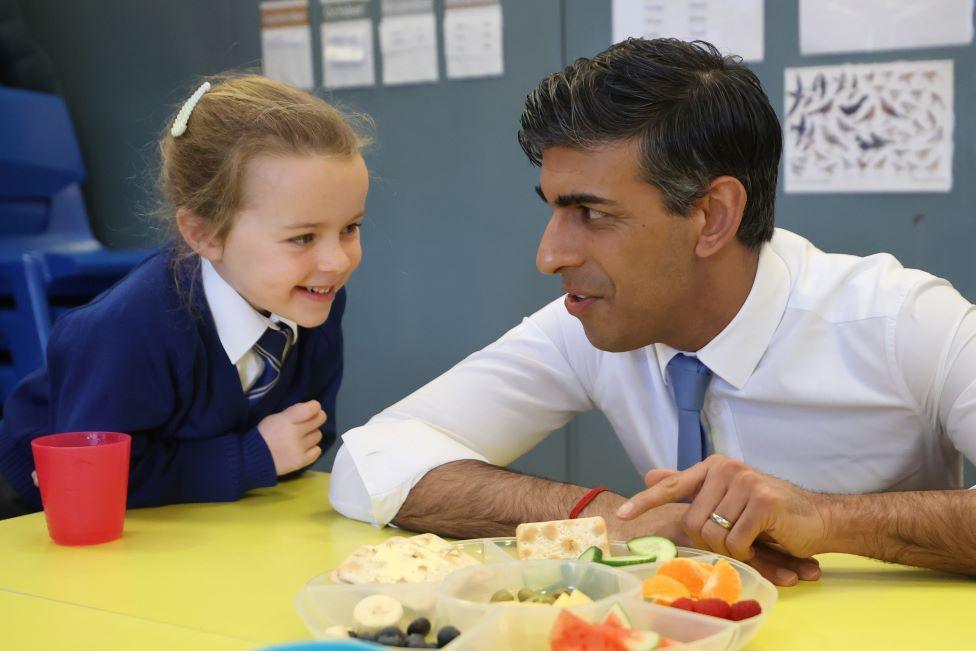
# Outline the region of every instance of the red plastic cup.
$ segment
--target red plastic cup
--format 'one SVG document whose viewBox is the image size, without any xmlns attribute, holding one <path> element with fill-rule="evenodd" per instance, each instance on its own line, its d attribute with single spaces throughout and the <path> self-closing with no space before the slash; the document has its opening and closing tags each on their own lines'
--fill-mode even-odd
<svg viewBox="0 0 976 651">
<path fill-rule="evenodd" d="M 91 545 L 115 540 L 122 535 L 126 504 L 131 437 L 125 433 L 107 432 L 73 432 L 39 437 L 32 441 L 32 450 L 38 477 L 40 491 L 50 537 L 57 543 L 63 545 Z"/>
</svg>

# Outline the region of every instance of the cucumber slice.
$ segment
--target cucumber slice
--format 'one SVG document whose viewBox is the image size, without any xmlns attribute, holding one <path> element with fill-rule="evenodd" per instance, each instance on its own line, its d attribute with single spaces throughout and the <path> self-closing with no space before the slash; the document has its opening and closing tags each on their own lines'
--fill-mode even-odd
<svg viewBox="0 0 976 651">
<path fill-rule="evenodd" d="M 658 536 L 643 536 L 633 538 L 627 541 L 627 548 L 636 555 L 653 556 L 655 561 L 660 562 L 666 562 L 674 559 L 677 555 L 677 549 L 673 542 L 666 538 Z"/>
<path fill-rule="evenodd" d="M 629 556 L 621 556 L 609 558 L 604 558 L 601 562 L 606 565 L 616 567 L 626 566 L 654 562 L 655 558 L 653 556 L 639 555 L 633 555 Z"/>
<path fill-rule="evenodd" d="M 581 561 L 596 562 L 598 563 L 603 562 L 603 551 L 598 547 L 592 546 L 582 552 L 578 558 Z"/>
</svg>

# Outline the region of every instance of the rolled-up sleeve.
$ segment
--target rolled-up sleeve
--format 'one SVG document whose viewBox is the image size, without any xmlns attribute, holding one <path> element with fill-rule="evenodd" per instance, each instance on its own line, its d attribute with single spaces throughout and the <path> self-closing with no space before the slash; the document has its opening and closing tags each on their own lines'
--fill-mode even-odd
<svg viewBox="0 0 976 651">
<path fill-rule="evenodd" d="M 586 387 L 567 357 L 566 318 L 561 302 L 554 302 L 520 324 L 491 345 L 474 354 L 412 394 L 373 417 L 366 425 L 350 430 L 342 437 L 344 444 L 335 461 L 329 498 L 334 508 L 345 516 L 384 526 L 395 517 L 412 488 L 434 467 L 459 460 L 474 459 L 505 466 L 532 449 L 554 430 L 568 422 L 574 414 L 594 408 Z"/>
</svg>

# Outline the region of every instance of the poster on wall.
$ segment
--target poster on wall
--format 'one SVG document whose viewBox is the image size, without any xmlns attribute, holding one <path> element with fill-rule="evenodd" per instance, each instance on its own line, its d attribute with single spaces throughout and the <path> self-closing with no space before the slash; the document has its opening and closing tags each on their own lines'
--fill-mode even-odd
<svg viewBox="0 0 976 651">
<path fill-rule="evenodd" d="M 445 0 L 445 10 L 443 23 L 447 77 L 453 79 L 501 76 L 504 72 L 502 35 L 503 31 L 502 8 L 497 0 Z"/>
<path fill-rule="evenodd" d="M 612 35 L 614 44 L 629 37 L 657 38 L 670 37 L 685 40 L 703 40 L 713 44 L 725 54 L 735 54 L 750 62 L 761 62 L 764 56 L 764 0 L 612 0 Z"/>
<path fill-rule="evenodd" d="M 434 82 L 439 79 L 437 52 L 436 24 L 433 0 L 381 0 L 382 17 L 379 27 L 383 66 L 383 84 L 394 85 Z"/>
<path fill-rule="evenodd" d="M 265 76 L 305 89 L 310 89 L 314 86 L 311 46 L 309 14 L 307 0 L 267 0 L 260 3 L 262 58 L 262 69 Z"/>
<path fill-rule="evenodd" d="M 822 192 L 949 192 L 952 184 L 953 125 L 953 60 L 928 60 L 886 63 L 790 68 L 785 69 L 784 140 L 784 186 L 787 193 Z"/>
<path fill-rule="evenodd" d="M 373 30 L 373 23 L 368 14 L 368 0 L 321 0 L 321 38 L 323 69 L 323 83 L 326 88 L 333 89 L 375 86 L 375 72 Z"/>
<path fill-rule="evenodd" d="M 800 33 L 800 51 L 805 55 L 844 52 L 855 52 L 962 45 L 970 44 L 973 40 L 973 0 L 800 0 L 799 9 Z"/>
</svg>

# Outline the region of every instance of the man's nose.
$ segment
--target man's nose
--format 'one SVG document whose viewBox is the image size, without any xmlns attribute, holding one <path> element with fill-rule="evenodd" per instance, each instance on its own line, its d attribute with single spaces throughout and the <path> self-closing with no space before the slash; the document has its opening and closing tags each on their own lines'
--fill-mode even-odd
<svg viewBox="0 0 976 651">
<path fill-rule="evenodd" d="M 545 274 L 554 274 L 567 267 L 578 267 L 582 265 L 583 259 L 580 234 L 572 222 L 570 217 L 562 214 L 557 210 L 553 214 L 541 239 L 537 252 L 536 262 L 538 270 Z"/>
</svg>

